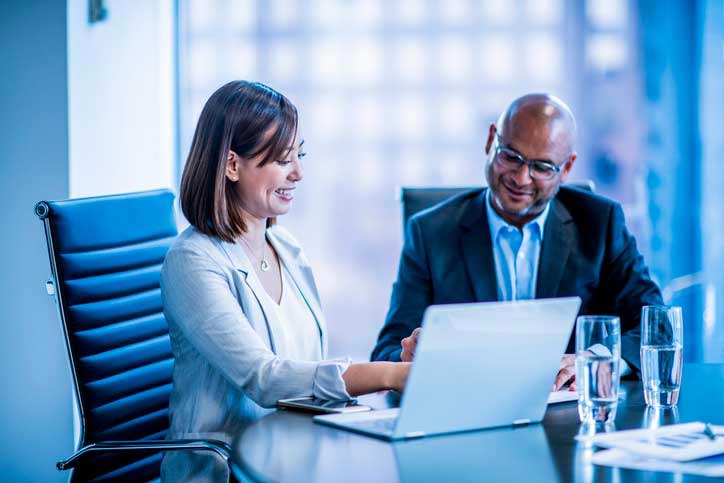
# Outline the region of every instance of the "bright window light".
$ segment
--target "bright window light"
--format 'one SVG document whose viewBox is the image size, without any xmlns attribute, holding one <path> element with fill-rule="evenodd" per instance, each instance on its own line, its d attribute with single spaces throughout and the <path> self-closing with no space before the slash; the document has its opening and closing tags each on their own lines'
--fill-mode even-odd
<svg viewBox="0 0 724 483">
<path fill-rule="evenodd" d="M 348 79 L 358 84 L 370 84 L 380 81 L 382 74 L 382 63 L 383 51 L 381 42 L 372 37 L 355 39 L 352 43 L 352 50 L 346 58 L 347 68 L 350 74 Z"/>
<path fill-rule="evenodd" d="M 214 20 L 216 9 L 210 8 L 208 2 L 205 0 L 187 0 L 187 5 L 188 13 L 185 17 L 188 21 L 188 25 L 189 33 L 194 34 L 199 34 L 211 29 L 214 22 Z"/>
<path fill-rule="evenodd" d="M 354 170 L 355 180 L 353 184 L 357 190 L 361 192 L 374 191 L 379 186 L 384 175 L 382 167 L 382 156 L 378 151 L 372 150 L 365 150 L 359 152 Z"/>
<path fill-rule="evenodd" d="M 299 20 L 300 11 L 299 10 L 299 2 L 296 0 L 269 0 L 269 7 L 270 11 L 269 20 L 272 26 L 278 28 L 286 28 L 292 25 Z"/>
<path fill-rule="evenodd" d="M 257 63 L 257 51 L 254 45 L 250 42 L 240 41 L 233 50 L 234 55 L 232 61 L 227 63 L 223 63 L 219 66 L 219 70 L 225 73 L 223 75 L 229 79 L 254 79 L 258 76 Z"/>
<path fill-rule="evenodd" d="M 299 52 L 294 42 L 290 40 L 284 40 L 271 43 L 268 62 L 269 73 L 272 78 L 285 83 L 295 80 L 300 76 L 301 70 L 301 64 Z"/>
<path fill-rule="evenodd" d="M 563 75 L 562 71 L 563 67 L 561 56 L 561 48 L 560 43 L 553 34 L 535 34 L 528 37 L 525 42 L 525 66 L 529 76 L 533 79 L 547 83 L 552 83 L 558 81 Z"/>
<path fill-rule="evenodd" d="M 393 113 L 397 120 L 397 131 L 400 138 L 407 140 L 415 140 L 423 138 L 426 134 L 427 123 L 429 119 L 429 115 L 425 108 L 424 100 L 417 96 L 409 95 L 402 95 L 396 106 L 396 111 Z"/>
<path fill-rule="evenodd" d="M 586 3 L 586 16 L 593 27 L 600 29 L 620 29 L 625 28 L 627 20 L 628 8 L 626 0 L 588 0 Z"/>
<path fill-rule="evenodd" d="M 217 70 L 217 64 L 216 59 L 217 47 L 216 43 L 211 40 L 202 40 L 200 39 L 190 45 L 188 54 L 190 70 L 188 71 L 190 84 L 197 87 L 205 87 L 214 84 L 219 76 Z"/>
<path fill-rule="evenodd" d="M 253 0 L 235 0 L 226 4 L 226 21 L 230 28 L 234 31 L 238 33 L 246 34 L 254 30 L 257 24 L 258 15 L 256 9 L 256 2 Z"/>
<path fill-rule="evenodd" d="M 344 121 L 341 98 L 333 96 L 323 96 L 317 98 L 317 100 L 309 104 L 305 111 L 308 118 L 306 122 L 307 130 L 317 133 L 324 133 L 324 137 L 328 138 L 332 138 L 338 135 L 341 130 Z"/>
<path fill-rule="evenodd" d="M 375 140 L 381 138 L 384 133 L 384 112 L 383 105 L 375 97 L 369 96 L 357 102 L 353 110 L 354 116 L 356 120 L 357 134 L 361 138 L 369 140 Z"/>
<path fill-rule="evenodd" d="M 558 23 L 561 19 L 563 11 L 562 0 L 526 0 L 525 3 L 524 10 L 528 21 L 536 25 L 550 25 Z"/>
<path fill-rule="evenodd" d="M 462 25 L 470 23 L 471 16 L 472 12 L 471 5 L 469 0 L 447 0 L 439 3 L 439 11 L 442 22 L 448 25 L 453 26 Z"/>
<path fill-rule="evenodd" d="M 423 83 L 428 80 L 426 77 L 428 57 L 428 47 L 423 43 L 423 39 L 419 38 L 405 38 L 398 40 L 394 48 L 395 64 L 395 68 L 399 79 L 406 83 Z"/>
<path fill-rule="evenodd" d="M 310 5 L 311 20 L 316 27 L 327 28 L 333 28 L 339 24 L 343 19 L 342 10 L 342 6 L 340 2 L 332 0 L 311 0 Z"/>
<path fill-rule="evenodd" d="M 354 19 L 354 23 L 357 27 L 364 28 L 375 28 L 381 24 L 383 17 L 383 7 L 380 0 L 354 0 L 350 6 L 350 17 Z"/>
<path fill-rule="evenodd" d="M 476 135 L 474 128 L 475 113 L 470 99 L 463 96 L 458 95 L 445 98 L 440 107 L 440 128 L 439 132 L 449 139 L 457 141 L 467 141 Z"/>
<path fill-rule="evenodd" d="M 481 2 L 481 16 L 485 22 L 495 25 L 510 25 L 514 21 L 516 13 L 516 4 L 508 0 L 485 0 Z"/>
<path fill-rule="evenodd" d="M 514 63 L 518 60 L 516 56 L 514 47 L 515 41 L 513 37 L 503 34 L 491 35 L 484 37 L 480 43 L 480 48 L 476 54 L 481 70 L 482 78 L 489 82 L 507 82 L 513 80 L 515 67 Z"/>
<path fill-rule="evenodd" d="M 429 176 L 429 172 L 430 164 L 423 150 L 408 147 L 402 150 L 397 161 L 400 167 L 400 176 L 399 181 L 401 186 L 423 186 L 427 184 L 431 184 L 431 180 Z"/>
<path fill-rule="evenodd" d="M 317 82 L 321 85 L 337 84 L 344 80 L 346 77 L 343 67 L 343 60 L 347 52 L 344 48 L 341 40 L 333 37 L 327 37 L 316 40 L 312 43 L 311 54 L 311 60 L 308 71 L 312 78 L 311 80 Z"/>
<path fill-rule="evenodd" d="M 628 56 L 627 46 L 623 37 L 616 34 L 594 34 L 588 40 L 586 46 L 586 56 L 588 64 L 593 68 L 602 72 L 606 72 L 620 70 L 627 64 Z"/>
<path fill-rule="evenodd" d="M 445 153 L 440 159 L 437 167 L 439 183 L 444 186 L 466 186 L 470 184 L 475 184 L 477 180 L 466 179 L 460 169 L 460 165 L 465 162 L 465 158 L 462 153 L 457 150 L 452 150 L 454 151 Z"/>
<path fill-rule="evenodd" d="M 426 20 L 428 13 L 427 4 L 418 0 L 400 0 L 396 2 L 392 2 L 390 6 L 397 14 L 400 25 L 405 26 L 414 26 L 422 24 Z"/>
<path fill-rule="evenodd" d="M 439 70 L 438 74 L 443 80 L 456 83 L 465 81 L 469 79 L 471 74 L 471 70 L 472 54 L 469 41 L 465 38 L 456 36 L 455 38 L 451 36 L 442 39 L 438 45 L 437 62 Z"/>
</svg>

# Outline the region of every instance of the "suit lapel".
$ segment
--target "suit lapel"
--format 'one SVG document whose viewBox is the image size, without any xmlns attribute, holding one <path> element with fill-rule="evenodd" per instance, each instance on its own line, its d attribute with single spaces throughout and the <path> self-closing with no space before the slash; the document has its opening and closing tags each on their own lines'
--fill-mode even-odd
<svg viewBox="0 0 724 483">
<path fill-rule="evenodd" d="M 460 219 L 462 249 L 466 270 L 477 302 L 498 300 L 498 294 L 496 276 L 491 238 L 486 211 L 484 206 L 486 189 L 483 189 L 480 194 L 467 204 Z"/>
<path fill-rule="evenodd" d="M 559 287 L 571 249 L 571 242 L 574 237 L 574 229 L 571 216 L 567 210 L 555 197 L 551 204 L 551 210 L 545 225 L 545 230 L 540 254 L 536 288 L 536 298 L 548 298 L 557 296 Z"/>
</svg>

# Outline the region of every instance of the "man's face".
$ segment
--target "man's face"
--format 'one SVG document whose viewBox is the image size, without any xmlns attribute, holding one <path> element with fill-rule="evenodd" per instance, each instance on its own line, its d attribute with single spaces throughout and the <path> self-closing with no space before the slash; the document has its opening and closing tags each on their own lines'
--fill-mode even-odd
<svg viewBox="0 0 724 483">
<path fill-rule="evenodd" d="M 562 182 L 566 181 L 575 157 L 570 151 L 568 136 L 558 125 L 544 126 L 537 125 L 535 120 L 527 121 L 523 119 L 508 123 L 497 137 L 494 124 L 490 129 L 486 152 L 489 156 L 486 172 L 486 176 L 491 192 L 495 209 L 507 221 L 516 225 L 525 223 L 542 212 L 549 200 L 555 196 Z M 546 161 L 560 167 L 561 171 L 548 180 L 531 178 L 528 165 L 524 165 L 517 169 L 506 168 L 496 158 L 496 143 L 520 155 L 526 159 Z"/>
</svg>

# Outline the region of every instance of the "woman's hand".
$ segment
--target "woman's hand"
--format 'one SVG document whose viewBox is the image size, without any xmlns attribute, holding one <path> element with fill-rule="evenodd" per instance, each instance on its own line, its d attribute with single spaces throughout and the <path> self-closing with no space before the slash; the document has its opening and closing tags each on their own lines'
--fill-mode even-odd
<svg viewBox="0 0 724 483">
<path fill-rule="evenodd" d="M 386 390 L 395 390 L 399 392 L 403 392 L 410 369 L 410 363 L 400 362 L 368 362 L 366 363 L 352 363 L 342 375 L 348 394 L 353 397 L 364 394 Z"/>
<path fill-rule="evenodd" d="M 411 362 L 401 362 L 397 363 L 392 363 L 391 371 L 392 379 L 389 385 L 389 388 L 401 393 L 404 391 L 411 366 Z"/>
</svg>

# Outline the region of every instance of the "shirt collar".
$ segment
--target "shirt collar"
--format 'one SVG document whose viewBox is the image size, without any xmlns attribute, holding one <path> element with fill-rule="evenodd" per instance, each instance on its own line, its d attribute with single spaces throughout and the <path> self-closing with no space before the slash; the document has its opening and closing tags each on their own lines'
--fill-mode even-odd
<svg viewBox="0 0 724 483">
<path fill-rule="evenodd" d="M 517 229 L 516 227 L 506 222 L 492 207 L 492 197 L 490 188 L 488 188 L 486 194 L 486 200 L 485 205 L 488 221 L 490 226 L 492 241 L 495 242 L 501 229 L 506 228 Z M 526 224 L 523 229 L 532 225 L 536 226 L 537 224 L 540 242 L 543 240 L 544 228 L 550 207 L 550 201 L 549 201 L 543 211 L 535 218 Z"/>
</svg>

